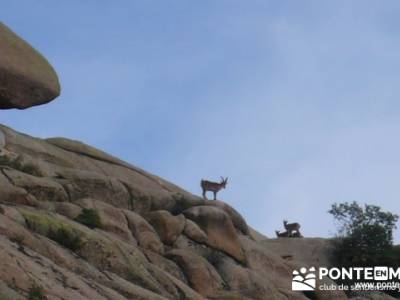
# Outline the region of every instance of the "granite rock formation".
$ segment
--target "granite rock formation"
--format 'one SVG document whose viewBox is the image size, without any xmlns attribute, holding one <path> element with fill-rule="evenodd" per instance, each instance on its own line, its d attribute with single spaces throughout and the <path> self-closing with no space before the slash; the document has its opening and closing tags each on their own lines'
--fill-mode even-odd
<svg viewBox="0 0 400 300">
<path fill-rule="evenodd" d="M 42 104 L 47 103 L 56 98 L 60 93 L 60 86 L 57 75 L 53 68 L 43 56 L 0 21 L 0 109 L 8 109 L 12 108 L 23 109 Z"/>
</svg>

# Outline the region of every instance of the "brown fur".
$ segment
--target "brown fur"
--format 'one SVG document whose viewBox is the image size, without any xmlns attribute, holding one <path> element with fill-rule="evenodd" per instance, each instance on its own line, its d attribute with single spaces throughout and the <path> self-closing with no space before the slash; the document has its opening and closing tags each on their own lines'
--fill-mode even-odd
<svg viewBox="0 0 400 300">
<path fill-rule="evenodd" d="M 287 220 L 284 220 L 283 223 L 284 227 L 291 237 L 292 236 L 300 237 L 302 236 L 299 230 L 301 226 L 300 225 L 299 223 L 288 223 Z"/>
<path fill-rule="evenodd" d="M 203 198 L 207 200 L 206 193 L 208 191 L 209 191 L 213 192 L 214 196 L 214 200 L 216 200 L 216 196 L 219 191 L 226 188 L 228 178 L 224 179 L 225 178 L 221 177 L 221 181 L 220 183 L 208 181 L 206 180 L 201 180 L 201 185 Z"/>
</svg>

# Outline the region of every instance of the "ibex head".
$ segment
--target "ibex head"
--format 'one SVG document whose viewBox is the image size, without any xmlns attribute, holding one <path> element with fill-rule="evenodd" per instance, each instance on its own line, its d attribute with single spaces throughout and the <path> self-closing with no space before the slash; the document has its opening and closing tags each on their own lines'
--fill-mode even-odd
<svg viewBox="0 0 400 300">
<path fill-rule="evenodd" d="M 228 178 L 227 176 L 225 179 L 221 176 L 221 184 L 220 182 L 221 187 L 225 189 L 227 184 Z"/>
</svg>

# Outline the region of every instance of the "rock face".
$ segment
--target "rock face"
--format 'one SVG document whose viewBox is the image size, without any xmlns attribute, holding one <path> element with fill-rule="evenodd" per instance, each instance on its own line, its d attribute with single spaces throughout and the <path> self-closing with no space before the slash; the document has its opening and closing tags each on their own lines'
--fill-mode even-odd
<svg viewBox="0 0 400 300">
<path fill-rule="evenodd" d="M 286 260 L 295 261 L 308 265 L 318 267 L 318 266 L 325 267 L 333 267 L 334 265 L 332 258 L 334 247 L 333 241 L 320 238 L 305 238 L 301 239 L 297 238 L 278 238 L 276 239 L 264 239 L 259 243 L 263 245 Z"/>
<path fill-rule="evenodd" d="M 238 261 L 244 263 L 245 263 L 246 259 L 240 243 L 238 237 L 237 231 L 234 226 L 232 221 L 228 214 L 221 209 L 216 207 L 206 206 L 197 206 L 189 209 L 184 212 L 185 216 L 199 225 L 207 234 L 207 242 L 209 246 L 216 248 L 230 255 Z"/>
<path fill-rule="evenodd" d="M 212 265 L 204 258 L 191 252 L 190 250 L 185 250 L 180 249 L 176 250 L 172 250 L 166 256 L 176 262 L 182 269 L 185 275 L 186 273 L 187 279 L 191 286 L 203 296 L 212 296 L 218 291 L 223 289 L 223 283 L 222 279 L 218 273 Z"/>
<path fill-rule="evenodd" d="M 181 214 L 177 216 L 174 216 L 169 212 L 165 210 L 157 210 L 147 214 L 146 218 L 157 232 L 162 242 L 168 245 L 170 245 L 174 243 L 178 237 L 182 232 L 185 226 L 185 217 Z"/>
<path fill-rule="evenodd" d="M 300 265 L 319 262 L 324 265 L 327 261 L 324 255 L 330 247 L 324 240 L 313 241 L 309 239 L 283 239 L 271 240 L 249 228 L 240 213 L 223 202 L 206 201 L 158 177 L 80 142 L 60 138 L 44 140 L 28 137 L 0 124 L 0 299 L 27 299 L 33 291 L 38 291 L 49 299 L 65 300 L 86 299 L 140 299 L 144 300 L 187 299 L 245 299 L 266 300 L 309 299 L 304 293 L 291 291 L 292 270 Z M 345 295 L 328 291 L 323 293 L 307 294 L 313 299 L 346 299 Z M 102 221 L 94 223 L 93 215 Z"/>
<path fill-rule="evenodd" d="M 13 108 L 24 109 L 33 106 L 47 103 L 57 97 L 60 93 L 60 87 L 57 75 L 54 70 L 45 58 L 27 43 L 19 37 L 7 27 L 0 22 L 0 109 L 8 109 Z"/>
</svg>

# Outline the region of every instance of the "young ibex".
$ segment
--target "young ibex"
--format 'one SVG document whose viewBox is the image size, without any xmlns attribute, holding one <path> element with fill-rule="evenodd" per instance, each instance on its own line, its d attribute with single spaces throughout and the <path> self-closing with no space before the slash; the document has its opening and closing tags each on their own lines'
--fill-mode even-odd
<svg viewBox="0 0 400 300">
<path fill-rule="evenodd" d="M 275 232 L 277 237 L 279 238 L 280 237 L 289 237 L 289 233 L 288 231 L 282 232 L 280 232 L 276 230 Z"/>
<path fill-rule="evenodd" d="M 297 238 L 303 238 L 302 234 L 298 231 L 297 232 L 293 232 L 290 237 Z"/>
<path fill-rule="evenodd" d="M 301 234 L 299 230 L 301 226 L 300 225 L 299 223 L 288 223 L 288 221 L 286 220 L 283 221 L 284 227 L 291 237 L 292 236 L 293 236 L 295 231 L 296 235 L 301 236 Z"/>
<path fill-rule="evenodd" d="M 201 185 L 203 198 L 207 200 L 206 193 L 208 191 L 209 191 L 213 192 L 214 196 L 214 200 L 216 200 L 216 196 L 218 192 L 222 189 L 226 188 L 228 177 L 224 179 L 225 178 L 221 177 L 221 182 L 219 183 L 209 181 L 205 180 L 201 180 Z"/>
</svg>

